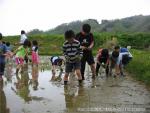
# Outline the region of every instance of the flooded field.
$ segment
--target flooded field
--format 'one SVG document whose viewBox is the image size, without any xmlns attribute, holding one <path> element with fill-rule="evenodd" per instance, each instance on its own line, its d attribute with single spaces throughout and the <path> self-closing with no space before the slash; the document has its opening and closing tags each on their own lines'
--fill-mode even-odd
<svg viewBox="0 0 150 113">
<path fill-rule="evenodd" d="M 43 57 L 41 63 L 38 68 L 35 66 L 32 68 L 30 64 L 25 66 L 23 73 L 19 73 L 16 77 L 15 71 L 15 67 L 14 63 L 8 62 L 6 65 L 6 70 L 5 75 L 0 82 L 0 113 L 94 113 L 119 113 L 117 112 L 124 113 L 150 113 L 150 91 L 146 87 L 146 86 L 138 82 L 130 77 L 131 76 L 113 78 L 113 77 L 106 78 L 103 72 L 94 80 L 91 79 L 91 73 L 89 68 L 87 65 L 86 72 L 86 78 L 84 82 L 83 81 L 83 86 L 78 86 L 78 83 L 76 77 L 70 75 L 70 83 L 68 86 L 64 86 L 62 81 L 59 82 L 57 81 L 54 82 L 50 81 L 51 77 L 51 68 L 48 57 Z"/>
</svg>

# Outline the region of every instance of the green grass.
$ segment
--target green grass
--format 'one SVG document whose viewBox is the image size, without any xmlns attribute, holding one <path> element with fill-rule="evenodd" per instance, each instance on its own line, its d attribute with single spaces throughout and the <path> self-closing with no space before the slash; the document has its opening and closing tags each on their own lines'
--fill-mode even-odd
<svg viewBox="0 0 150 113">
<path fill-rule="evenodd" d="M 28 37 L 30 41 L 35 40 L 37 40 L 39 44 L 39 54 L 42 55 L 60 55 L 62 54 L 62 50 L 61 48 L 63 44 L 64 40 L 64 39 L 63 35 L 33 35 Z M 12 46 L 13 45 L 17 42 L 19 42 L 19 36 L 8 36 L 10 37 L 6 37 L 5 36 L 4 41 L 8 42 L 7 41 L 11 42 Z M 14 49 L 18 48 L 16 47 L 18 46 L 14 46 Z"/>
<path fill-rule="evenodd" d="M 131 51 L 133 55 L 133 59 L 127 67 L 127 71 L 137 79 L 144 82 L 145 83 L 149 85 L 150 85 L 150 51 L 143 51 L 137 50 L 133 50 Z"/>
</svg>

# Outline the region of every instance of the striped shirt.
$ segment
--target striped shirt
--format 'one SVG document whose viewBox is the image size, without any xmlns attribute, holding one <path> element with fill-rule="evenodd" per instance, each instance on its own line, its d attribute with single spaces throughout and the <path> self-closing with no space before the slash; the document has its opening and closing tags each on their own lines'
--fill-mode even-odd
<svg viewBox="0 0 150 113">
<path fill-rule="evenodd" d="M 69 43 L 67 40 L 63 45 L 63 52 L 65 57 L 69 57 L 70 62 L 75 62 L 77 57 L 77 56 L 81 56 L 81 58 L 83 53 L 81 48 L 80 47 L 80 42 L 74 39 L 72 43 Z"/>
</svg>

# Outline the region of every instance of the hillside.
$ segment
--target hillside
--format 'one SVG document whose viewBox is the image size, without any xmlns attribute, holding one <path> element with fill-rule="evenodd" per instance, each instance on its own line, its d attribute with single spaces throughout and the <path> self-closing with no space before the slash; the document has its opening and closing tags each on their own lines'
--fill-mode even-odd
<svg viewBox="0 0 150 113">
<path fill-rule="evenodd" d="M 93 19 L 90 19 L 82 21 L 76 21 L 69 23 L 64 23 L 56 27 L 56 28 L 45 31 L 40 31 L 42 30 L 35 29 L 29 32 L 30 35 L 35 34 L 63 34 L 66 30 L 71 29 L 73 29 L 76 33 L 80 31 L 83 24 L 86 23 L 90 24 L 92 28 L 92 32 L 103 32 L 120 33 L 125 33 L 142 32 L 150 32 L 150 16 L 146 16 L 138 15 L 139 16 L 134 16 L 120 19 L 110 20 L 102 20 L 100 25 L 97 20 Z"/>
</svg>

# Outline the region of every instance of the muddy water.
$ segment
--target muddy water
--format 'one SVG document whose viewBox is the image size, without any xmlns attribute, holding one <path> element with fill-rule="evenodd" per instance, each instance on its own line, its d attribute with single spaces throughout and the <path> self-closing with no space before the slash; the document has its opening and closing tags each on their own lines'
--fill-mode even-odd
<svg viewBox="0 0 150 113">
<path fill-rule="evenodd" d="M 120 112 L 122 113 L 126 113 L 125 111 L 129 111 L 127 113 L 136 113 L 135 110 L 139 110 L 139 113 L 150 113 L 149 109 L 150 107 L 150 91 L 146 87 L 130 77 L 131 76 L 113 78 L 113 77 L 106 78 L 103 72 L 94 80 L 91 79 L 91 73 L 89 67 L 86 68 L 86 79 L 83 84 L 83 86 L 78 86 L 77 78 L 71 74 L 70 78 L 70 82 L 68 86 L 64 87 L 63 81 L 59 82 L 55 81 L 55 82 L 50 81 L 51 75 L 50 65 L 48 61 L 48 57 L 43 57 L 41 63 L 38 68 L 25 65 L 23 73 L 19 73 L 16 77 L 15 70 L 15 65 L 12 63 L 7 63 L 6 68 L 5 76 L 3 78 L 0 82 L 0 113 L 94 113 L 92 112 L 101 113 L 105 113 L 107 111 L 112 111 L 110 113 L 118 113 L 117 110 L 121 108 L 129 108 L 127 109 L 121 109 Z M 106 109 L 110 107 L 112 109 Z M 56 72 L 59 73 L 59 71 Z"/>
</svg>

